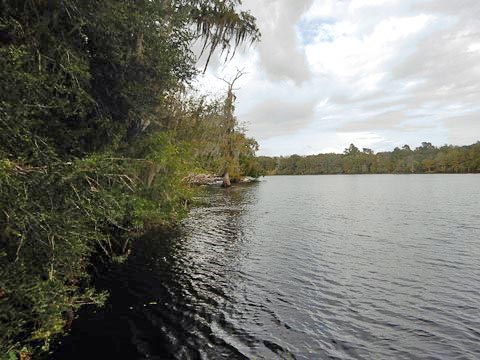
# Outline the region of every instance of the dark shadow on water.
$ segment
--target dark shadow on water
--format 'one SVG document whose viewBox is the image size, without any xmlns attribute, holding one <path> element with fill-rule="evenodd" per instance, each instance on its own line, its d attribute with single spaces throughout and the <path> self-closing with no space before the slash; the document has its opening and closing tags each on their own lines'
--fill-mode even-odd
<svg viewBox="0 0 480 360">
<path fill-rule="evenodd" d="M 165 236 L 161 241 L 151 242 L 144 238 L 137 244 L 135 254 L 124 264 L 114 265 L 100 274 L 96 280 L 96 288 L 108 290 L 110 294 L 109 300 L 104 308 L 96 309 L 87 306 L 78 314 L 78 318 L 74 322 L 70 335 L 62 340 L 62 345 L 52 358 L 56 359 L 105 359 L 116 358 L 135 359 L 145 358 L 145 353 L 156 353 L 165 355 L 170 352 L 166 334 L 156 329 L 150 320 L 148 312 L 154 302 L 162 304 L 171 296 L 168 292 L 168 284 L 172 282 L 170 264 L 165 261 L 157 261 L 156 257 L 161 258 L 170 257 L 173 238 Z M 149 333 L 148 343 L 140 335 L 143 333 Z"/>
<path fill-rule="evenodd" d="M 195 222 L 188 229 L 182 228 L 172 234 L 148 234 L 136 242 L 132 256 L 123 264 L 113 264 L 99 274 L 95 281 L 96 288 L 111 293 L 104 308 L 85 307 L 80 311 L 68 336 L 62 339 L 51 359 L 166 359 L 245 358 L 236 348 L 214 335 L 210 327 L 213 320 L 222 324 L 222 317 L 213 311 L 226 296 L 223 287 L 216 284 L 218 279 L 229 275 L 221 272 L 225 269 L 225 258 L 208 259 L 214 265 L 198 269 L 192 256 L 189 240 L 195 227 Z M 206 211 L 203 216 L 200 208 L 194 221 L 200 226 L 206 222 L 221 222 L 212 226 L 223 228 L 222 240 L 234 244 L 239 241 L 238 217 L 244 191 L 232 189 L 224 190 L 216 189 L 209 192 L 210 204 L 204 207 Z M 215 265 L 217 259 L 221 264 Z"/>
</svg>

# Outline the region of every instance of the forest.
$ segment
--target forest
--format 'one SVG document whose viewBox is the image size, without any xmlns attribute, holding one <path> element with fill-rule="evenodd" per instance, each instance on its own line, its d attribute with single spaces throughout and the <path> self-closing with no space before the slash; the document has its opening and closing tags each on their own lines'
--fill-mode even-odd
<svg viewBox="0 0 480 360">
<path fill-rule="evenodd" d="M 384 152 L 374 153 L 371 149 L 365 148 L 361 150 L 352 144 L 341 154 L 331 153 L 305 156 L 293 155 L 285 157 L 270 157 L 262 156 L 258 157 L 259 172 L 271 175 L 306 175 L 329 174 L 380 174 L 391 173 L 395 174 L 454 173 L 480 173 L 480 142 L 469 146 L 458 146 L 446 145 L 438 148 L 427 142 L 423 142 L 420 146 L 412 150 L 409 145 L 405 145 L 401 148 L 396 148 L 390 152 Z"/>
<path fill-rule="evenodd" d="M 235 117 L 235 97 L 232 84 L 242 75 L 226 80 L 225 94 L 215 96 L 200 92 L 191 85 L 204 69 L 198 69 L 198 56 L 191 51 L 193 44 L 200 44 L 206 65 L 216 51 L 228 62 L 239 46 L 249 47 L 261 38 L 253 15 L 239 9 L 241 0 L 3 0 L 0 6 L 0 359 L 28 359 L 46 356 L 59 336 L 67 332 L 81 305 L 104 303 L 108 294 L 96 291 L 92 284 L 93 263 L 124 261 L 138 236 L 152 229 L 173 227 L 184 217 L 192 203 L 195 190 L 185 179 L 192 173 L 213 173 L 234 182 L 244 175 L 256 175 L 254 154 L 258 147 L 255 140 L 248 138 Z"/>
</svg>

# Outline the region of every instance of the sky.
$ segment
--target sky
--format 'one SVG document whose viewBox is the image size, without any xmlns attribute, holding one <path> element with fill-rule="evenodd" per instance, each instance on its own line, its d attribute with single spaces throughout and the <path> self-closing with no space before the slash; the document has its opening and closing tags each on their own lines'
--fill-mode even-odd
<svg viewBox="0 0 480 360">
<path fill-rule="evenodd" d="M 238 67 L 247 73 L 238 82 L 236 111 L 238 120 L 247 126 L 247 134 L 260 143 L 259 155 L 303 155 L 343 151 L 351 142 L 360 148 L 370 148 L 377 152 L 388 150 L 408 144 L 415 147 L 426 141 L 438 146 L 445 144 L 466 145 L 480 140 L 480 0 L 244 0 L 242 6 L 256 17 L 262 36 L 261 42 L 251 47 L 242 47 L 234 59 L 226 63 L 217 58 L 213 60 L 207 72 L 199 81 L 202 88 L 212 92 L 221 92 L 226 85 L 217 78 L 231 78 Z"/>
</svg>

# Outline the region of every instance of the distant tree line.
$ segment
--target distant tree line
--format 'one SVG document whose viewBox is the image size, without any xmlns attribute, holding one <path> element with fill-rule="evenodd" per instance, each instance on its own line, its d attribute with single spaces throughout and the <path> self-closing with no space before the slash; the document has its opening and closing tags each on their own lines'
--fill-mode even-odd
<svg viewBox="0 0 480 360">
<path fill-rule="evenodd" d="M 374 153 L 371 149 L 365 148 L 361 150 L 352 144 L 341 154 L 331 153 L 305 156 L 293 155 L 286 157 L 270 157 L 262 156 L 257 158 L 260 173 L 271 175 L 303 175 L 326 174 L 375 174 L 394 173 L 399 174 L 430 173 L 480 173 L 480 142 L 467 146 L 460 146 L 446 145 L 438 148 L 427 142 L 423 142 L 421 146 L 412 150 L 409 145 L 405 145 L 401 148 L 396 147 L 393 151 Z"/>
</svg>

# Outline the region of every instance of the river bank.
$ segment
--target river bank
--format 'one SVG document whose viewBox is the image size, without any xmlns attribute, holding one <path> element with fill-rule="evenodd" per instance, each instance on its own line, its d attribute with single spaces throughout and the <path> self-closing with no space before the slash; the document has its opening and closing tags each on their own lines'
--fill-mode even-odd
<svg viewBox="0 0 480 360">
<path fill-rule="evenodd" d="M 201 186 L 222 186 L 224 182 L 224 177 L 218 176 L 211 174 L 191 174 L 184 178 L 183 180 L 192 185 Z M 252 183 L 258 181 L 258 178 L 247 176 L 242 176 L 232 182 L 232 184 L 241 184 Z"/>
</svg>

